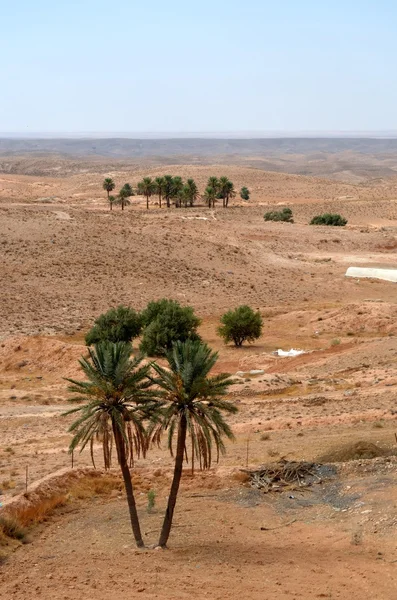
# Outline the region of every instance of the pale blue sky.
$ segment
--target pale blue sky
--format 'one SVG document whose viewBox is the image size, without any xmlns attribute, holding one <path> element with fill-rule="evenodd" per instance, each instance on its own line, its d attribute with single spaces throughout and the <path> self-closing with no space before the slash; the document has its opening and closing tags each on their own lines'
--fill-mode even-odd
<svg viewBox="0 0 397 600">
<path fill-rule="evenodd" d="M 0 101 L 0 132 L 191 132 L 397 130 L 397 3 L 393 0 L 199 0 L 112 0 L 0 0 L 1 9 L 0 63 L 2 78 Z"/>
</svg>

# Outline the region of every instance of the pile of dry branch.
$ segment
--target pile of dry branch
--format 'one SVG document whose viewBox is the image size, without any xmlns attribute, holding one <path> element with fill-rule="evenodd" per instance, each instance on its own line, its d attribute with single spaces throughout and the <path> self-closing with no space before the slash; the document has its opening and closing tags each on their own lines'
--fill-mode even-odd
<svg viewBox="0 0 397 600">
<path fill-rule="evenodd" d="M 322 469 L 322 465 L 316 463 L 288 461 L 283 459 L 275 463 L 266 465 L 255 471 L 245 471 L 249 475 L 251 487 L 262 490 L 265 494 L 271 491 L 281 491 L 287 487 L 291 488 L 312 486 L 315 483 L 321 483 L 323 479 Z"/>
</svg>

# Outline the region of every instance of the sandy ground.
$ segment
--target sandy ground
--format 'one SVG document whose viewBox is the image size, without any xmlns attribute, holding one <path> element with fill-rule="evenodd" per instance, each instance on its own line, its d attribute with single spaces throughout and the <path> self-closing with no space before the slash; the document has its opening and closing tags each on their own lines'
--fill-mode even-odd
<svg viewBox="0 0 397 600">
<path fill-rule="evenodd" d="M 1 318 L 0 327 L 0 488 L 3 501 L 24 490 L 27 466 L 30 483 L 70 464 L 68 418 L 61 416 L 68 404 L 65 377 L 78 376 L 77 359 L 84 353 L 83 334 L 98 314 L 114 304 L 125 303 L 141 309 L 149 299 L 168 296 L 193 305 L 202 319 L 201 336 L 220 353 L 217 371 L 244 372 L 230 393 L 240 410 L 231 420 L 237 442 L 228 445 L 226 457 L 207 476 L 185 477 L 169 552 L 134 551 L 123 498 L 98 499 L 65 508 L 33 533 L 33 543 L 20 548 L 0 570 L 0 596 L 6 599 L 116 599 L 135 593 L 144 598 L 275 598 L 369 598 L 390 599 L 396 597 L 396 463 L 394 458 L 341 465 L 336 479 L 305 493 L 265 495 L 246 487 L 234 476 L 241 468 L 258 466 L 281 457 L 312 460 L 346 443 L 363 439 L 389 448 L 395 447 L 397 363 L 395 285 L 387 282 L 343 278 L 348 265 L 394 265 L 397 242 L 397 195 L 392 184 L 351 185 L 230 166 L 224 170 L 238 186 L 246 184 L 254 190 L 251 204 L 212 211 L 200 207 L 187 211 L 145 210 L 139 197 L 125 212 L 107 210 L 96 173 L 54 178 L 1 175 L 0 188 Z M 136 466 L 146 474 L 138 499 L 148 543 L 155 543 L 172 464 L 165 450 L 156 450 Z M 245 302 L 260 310 L 264 318 L 263 336 L 253 345 L 238 349 L 223 346 L 215 332 L 223 310 Z M 331 209 L 348 217 L 349 225 L 342 230 L 307 226 L 310 216 Z M 294 209 L 296 224 L 271 224 L 263 222 L 264 207 L 286 202 Z M 293 347 L 308 352 L 297 358 L 278 359 L 272 352 Z M 158 497 L 155 513 L 146 513 L 146 491 L 155 488 Z M 218 168 L 193 167 L 193 175 L 201 183 Z M 133 184 L 141 173 L 110 173 Z M 90 464 L 86 453 L 75 457 L 78 467 Z M 186 174 L 192 167 L 169 168 L 175 174 Z M 260 527 L 280 526 L 279 530 L 261 531 Z M 252 368 L 264 373 L 250 375 Z"/>
</svg>

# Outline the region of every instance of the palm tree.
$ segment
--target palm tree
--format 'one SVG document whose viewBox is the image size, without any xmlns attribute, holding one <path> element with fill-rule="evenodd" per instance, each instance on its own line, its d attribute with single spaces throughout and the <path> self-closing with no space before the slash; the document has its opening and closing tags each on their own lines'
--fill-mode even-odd
<svg viewBox="0 0 397 600">
<path fill-rule="evenodd" d="M 223 207 L 225 207 L 226 199 L 228 191 L 229 185 L 229 180 L 226 176 L 222 176 L 219 180 L 219 191 L 221 198 L 222 196 L 223 203 Z"/>
<path fill-rule="evenodd" d="M 210 186 L 207 186 L 204 193 L 204 197 L 208 203 L 208 207 L 211 208 L 211 204 L 213 208 L 214 208 L 217 195 L 216 189 Z"/>
<path fill-rule="evenodd" d="M 110 209 L 112 212 L 113 204 L 117 202 L 116 197 L 113 195 L 109 195 L 108 200 L 110 205 Z"/>
<path fill-rule="evenodd" d="M 181 194 L 184 186 L 182 178 L 179 176 L 175 176 L 177 177 L 173 177 L 172 188 L 172 198 L 174 198 L 176 207 L 179 207 L 180 205 Z"/>
<path fill-rule="evenodd" d="M 149 365 L 141 366 L 141 357 L 130 359 L 132 349 L 131 345 L 125 342 L 113 343 L 105 340 L 88 349 L 89 354 L 87 358 L 82 357 L 79 361 L 82 370 L 86 377 L 86 382 L 67 379 L 71 384 L 68 389 L 74 394 L 70 401 L 86 403 L 64 414 L 78 414 L 78 418 L 68 430 L 74 434 L 70 447 L 71 452 L 80 444 L 82 450 L 90 443 L 92 457 L 94 440 L 102 440 L 105 468 L 110 468 L 112 443 L 115 443 L 118 461 L 122 474 L 126 492 L 131 524 L 137 547 L 143 547 L 143 541 L 139 523 L 129 466 L 132 466 L 134 452 L 145 455 L 148 446 L 146 433 L 142 421 L 154 414 L 155 403 L 151 400 L 152 395 L 148 389 L 150 382 L 148 378 Z"/>
<path fill-rule="evenodd" d="M 170 208 L 170 200 L 172 196 L 173 192 L 173 180 L 174 178 L 170 175 L 165 175 L 164 178 L 164 183 L 163 194 L 166 200 L 167 206 L 167 208 Z"/>
<path fill-rule="evenodd" d="M 149 199 L 155 191 L 155 182 L 149 177 L 144 177 L 142 181 L 138 183 L 138 193 L 145 196 L 146 198 L 147 209 L 149 209 Z"/>
<path fill-rule="evenodd" d="M 157 376 L 150 377 L 161 393 L 163 402 L 161 423 L 153 425 L 152 439 L 158 442 L 163 432 L 168 431 L 168 448 L 173 456 L 173 440 L 176 433 L 177 439 L 174 473 L 159 542 L 160 547 L 166 547 L 171 530 L 174 511 L 180 483 L 184 458 L 187 454 L 186 441 L 190 437 L 192 468 L 194 473 L 194 458 L 198 459 L 202 469 L 207 469 L 211 467 L 213 443 L 215 445 L 217 457 L 225 451 L 223 436 L 233 440 L 233 434 L 222 413 L 235 413 L 238 407 L 223 398 L 233 381 L 228 374 L 208 376 L 219 355 L 200 341 L 188 340 L 184 342 L 177 341 L 167 356 L 169 369 L 164 368 L 154 362 L 152 366 Z"/>
<path fill-rule="evenodd" d="M 198 193 L 198 189 L 196 184 L 194 180 L 192 179 L 188 179 L 186 185 L 187 196 L 189 203 L 190 206 L 193 206 L 194 203 L 197 199 L 199 194 Z"/>
<path fill-rule="evenodd" d="M 164 177 L 156 177 L 155 180 L 155 191 L 158 195 L 159 201 L 159 206 L 161 209 L 162 205 L 162 197 L 164 192 L 164 188 L 165 184 Z"/>
<path fill-rule="evenodd" d="M 130 204 L 129 197 L 133 196 L 134 194 L 133 190 L 130 184 L 126 183 L 120 190 L 118 196 L 117 203 L 122 205 L 121 206 L 121 207 L 123 211 L 125 206 Z"/>
<path fill-rule="evenodd" d="M 229 201 L 230 198 L 234 198 L 236 194 L 235 190 L 234 185 L 230 180 L 226 188 L 226 192 L 225 207 L 228 207 Z"/>
<path fill-rule="evenodd" d="M 110 204 L 110 210 L 112 210 L 112 205 L 110 202 L 110 195 L 109 197 L 110 192 L 114 190 L 115 188 L 115 184 L 113 180 L 113 179 L 109 178 L 105 178 L 103 182 L 103 188 L 107 193 L 108 201 Z"/>
<path fill-rule="evenodd" d="M 220 182 L 217 177 L 212 176 L 208 178 L 207 187 L 210 187 L 214 189 L 217 195 L 219 193 L 220 189 Z"/>
</svg>

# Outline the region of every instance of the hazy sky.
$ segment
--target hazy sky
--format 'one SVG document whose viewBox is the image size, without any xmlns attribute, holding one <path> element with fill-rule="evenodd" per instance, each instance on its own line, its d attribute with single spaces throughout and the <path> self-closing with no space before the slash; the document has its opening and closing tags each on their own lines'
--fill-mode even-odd
<svg viewBox="0 0 397 600">
<path fill-rule="evenodd" d="M 3 0 L 1 13 L 0 60 L 2 83 L 0 98 L 0 132 L 119 132 L 288 131 L 397 130 L 397 5 L 395 0 L 177 0 L 13 0 Z"/>
</svg>

